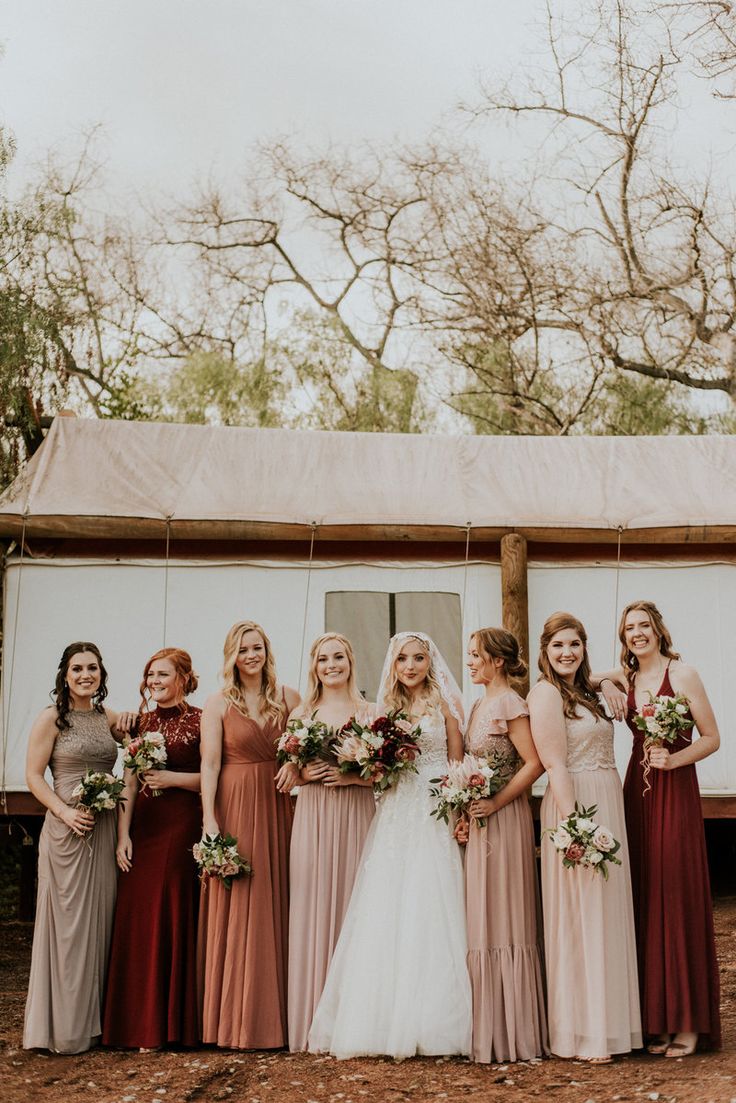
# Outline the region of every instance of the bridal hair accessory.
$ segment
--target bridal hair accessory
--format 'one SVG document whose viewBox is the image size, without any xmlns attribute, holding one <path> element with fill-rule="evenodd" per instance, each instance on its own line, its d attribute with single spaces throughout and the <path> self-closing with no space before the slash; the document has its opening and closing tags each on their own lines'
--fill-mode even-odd
<svg viewBox="0 0 736 1103">
<path fill-rule="evenodd" d="M 396 634 L 391 638 L 384 662 L 377 697 L 378 711 L 387 712 L 385 698 L 390 682 L 393 665 L 402 647 L 408 640 L 415 639 L 420 641 L 429 653 L 432 672 L 439 686 L 442 697 L 456 720 L 462 733 L 465 725 L 461 691 L 445 660 L 433 640 L 427 635 L 418 631 L 405 631 Z"/>
</svg>

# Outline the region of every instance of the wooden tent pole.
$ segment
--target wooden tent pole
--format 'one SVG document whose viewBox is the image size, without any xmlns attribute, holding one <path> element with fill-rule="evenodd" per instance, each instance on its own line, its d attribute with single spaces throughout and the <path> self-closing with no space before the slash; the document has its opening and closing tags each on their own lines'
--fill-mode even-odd
<svg viewBox="0 0 736 1103">
<path fill-rule="evenodd" d="M 524 657 L 530 664 L 527 567 L 527 540 L 518 533 L 512 532 L 504 535 L 500 542 L 503 626 L 517 637 Z M 529 678 L 523 680 L 524 685 L 523 692 L 528 692 Z"/>
</svg>

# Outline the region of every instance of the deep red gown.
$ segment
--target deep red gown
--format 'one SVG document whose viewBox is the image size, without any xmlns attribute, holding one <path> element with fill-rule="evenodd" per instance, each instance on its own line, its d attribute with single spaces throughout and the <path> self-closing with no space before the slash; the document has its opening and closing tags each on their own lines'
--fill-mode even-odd
<svg viewBox="0 0 736 1103">
<path fill-rule="evenodd" d="M 120 1047 L 195 1046 L 199 1044 L 196 975 L 196 937 L 199 885 L 191 847 L 201 838 L 201 805 L 199 793 L 179 788 L 166 789 L 156 798 L 145 788 L 138 791 L 131 829 L 133 860 L 131 871 L 119 875 L 117 902 L 108 973 L 102 1038 L 103 1044 Z M 139 731 L 161 731 L 165 736 L 168 758 L 166 769 L 182 772 L 200 772 L 200 708 L 189 706 L 183 714 L 176 708 L 159 708 L 141 717 Z"/>
<path fill-rule="evenodd" d="M 635 741 L 624 784 L 625 811 L 630 855 L 640 981 L 642 1024 L 645 1035 L 685 1032 L 699 1033 L 701 1044 L 716 1048 L 720 1046 L 719 977 L 715 946 L 710 886 L 700 796 L 694 764 L 667 771 L 652 769 L 649 775 L 651 790 L 644 794 L 643 762 L 643 733 L 634 724 L 636 709 L 633 685 L 629 692 L 627 722 Z M 667 748 L 674 752 L 691 744 L 690 729 Z M 658 695 L 674 696 L 667 668 Z"/>
</svg>

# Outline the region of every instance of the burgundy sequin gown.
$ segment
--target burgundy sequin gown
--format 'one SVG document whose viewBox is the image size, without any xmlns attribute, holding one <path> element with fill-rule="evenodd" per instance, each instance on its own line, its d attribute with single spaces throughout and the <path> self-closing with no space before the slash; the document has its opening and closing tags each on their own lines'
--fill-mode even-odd
<svg viewBox="0 0 736 1103">
<path fill-rule="evenodd" d="M 625 808 L 630 854 L 640 980 L 642 1024 L 646 1035 L 687 1032 L 699 1033 L 701 1043 L 716 1048 L 720 1046 L 719 979 L 715 947 L 709 877 L 699 790 L 694 764 L 667 771 L 652 769 L 649 775 L 651 790 L 644 794 L 643 759 L 643 733 L 635 725 L 636 706 L 633 686 L 629 689 L 627 722 L 635 739 L 624 785 Z M 668 748 L 675 752 L 691 744 L 690 729 Z M 667 668 L 658 695 L 674 696 Z"/>
<path fill-rule="evenodd" d="M 154 798 L 146 787 L 138 790 L 131 828 L 133 852 L 132 870 L 119 874 L 117 903 L 105 999 L 103 1043 L 110 1046 L 155 1048 L 169 1045 L 192 1046 L 198 1045 L 198 1018 L 196 972 L 196 945 L 199 886 L 192 848 L 201 836 L 201 804 L 198 792 L 177 788 L 166 789 Z M 166 739 L 167 770 L 197 774 L 200 769 L 200 709 L 189 705 L 183 715 L 178 708 L 159 708 L 141 717 L 138 731 L 161 731 Z"/>
</svg>

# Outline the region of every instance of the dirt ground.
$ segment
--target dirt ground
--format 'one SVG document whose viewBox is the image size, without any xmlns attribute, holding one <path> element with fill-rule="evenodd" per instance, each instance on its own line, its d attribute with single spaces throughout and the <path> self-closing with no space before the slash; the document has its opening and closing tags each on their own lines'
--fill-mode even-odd
<svg viewBox="0 0 736 1103">
<path fill-rule="evenodd" d="M 186 1103 L 190 1101 L 230 1100 L 234 1103 L 332 1103 L 422 1103 L 426 1100 L 497 1100 L 501 1103 L 516 1103 L 545 1098 L 557 1103 L 599 1103 L 658 1100 L 662 1103 L 736 1103 L 736 896 L 718 898 L 715 915 L 721 973 L 724 1047 L 720 1053 L 673 1060 L 641 1055 L 617 1059 L 612 1066 L 594 1068 L 580 1062 L 552 1059 L 539 1062 L 482 1066 L 458 1059 L 419 1058 L 400 1062 L 384 1059 L 357 1059 L 339 1062 L 331 1058 L 283 1053 L 206 1050 L 152 1053 L 98 1050 L 69 1058 L 21 1050 L 20 1045 L 32 930 L 31 924 L 5 923 L 0 941 L 0 1103 L 73 1103 L 81 1099 L 113 1103 Z"/>
</svg>

